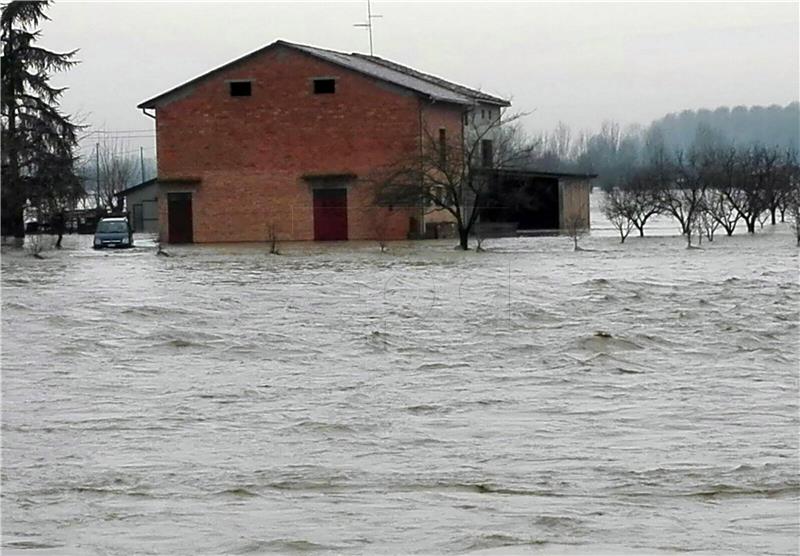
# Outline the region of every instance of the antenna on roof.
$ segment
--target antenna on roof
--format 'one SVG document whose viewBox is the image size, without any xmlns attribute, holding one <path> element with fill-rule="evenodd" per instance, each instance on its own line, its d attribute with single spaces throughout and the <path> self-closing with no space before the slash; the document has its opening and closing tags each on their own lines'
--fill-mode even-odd
<svg viewBox="0 0 800 556">
<path fill-rule="evenodd" d="M 366 23 L 357 23 L 352 26 L 358 27 L 362 27 L 367 29 L 369 33 L 370 56 L 373 56 L 373 41 L 372 26 L 373 28 L 372 20 L 378 18 L 382 18 L 382 15 L 373 15 L 371 11 L 371 4 L 370 0 L 367 0 L 367 18 Z"/>
</svg>

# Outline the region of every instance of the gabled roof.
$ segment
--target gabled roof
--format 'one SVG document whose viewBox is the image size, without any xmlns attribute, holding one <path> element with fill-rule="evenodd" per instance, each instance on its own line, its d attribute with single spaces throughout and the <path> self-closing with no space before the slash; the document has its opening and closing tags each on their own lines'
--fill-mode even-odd
<svg viewBox="0 0 800 556">
<path fill-rule="evenodd" d="M 378 57 L 354 53 L 350 54 L 279 40 L 258 50 L 232 61 L 138 105 L 138 108 L 156 108 L 158 104 L 166 100 L 190 86 L 203 81 L 218 73 L 259 55 L 274 47 L 281 46 L 293 49 L 345 68 L 413 91 L 436 101 L 467 105 L 473 105 L 477 103 L 486 103 L 501 106 L 511 106 L 509 101 L 427 74 L 412 69 Z"/>
</svg>

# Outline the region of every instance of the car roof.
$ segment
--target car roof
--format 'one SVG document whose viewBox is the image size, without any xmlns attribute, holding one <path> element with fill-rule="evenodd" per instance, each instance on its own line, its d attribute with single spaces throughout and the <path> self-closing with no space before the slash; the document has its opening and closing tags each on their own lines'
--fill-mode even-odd
<svg viewBox="0 0 800 556">
<path fill-rule="evenodd" d="M 102 218 L 101 221 L 117 221 L 126 222 L 128 218 L 122 217 L 109 217 L 107 218 Z"/>
</svg>

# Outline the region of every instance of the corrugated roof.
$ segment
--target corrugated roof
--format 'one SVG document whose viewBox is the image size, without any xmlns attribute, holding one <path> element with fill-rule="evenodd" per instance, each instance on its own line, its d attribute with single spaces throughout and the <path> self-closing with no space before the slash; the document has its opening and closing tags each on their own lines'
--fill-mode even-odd
<svg viewBox="0 0 800 556">
<path fill-rule="evenodd" d="M 276 46 L 288 47 L 351 70 L 414 91 L 437 101 L 466 105 L 484 102 L 508 107 L 511 102 L 415 70 L 377 57 L 354 53 L 350 54 L 279 40 L 269 45 L 217 68 L 138 105 L 138 108 L 154 108 L 160 103 L 186 87 L 206 79 L 219 72 L 260 54 L 267 50 Z"/>
</svg>

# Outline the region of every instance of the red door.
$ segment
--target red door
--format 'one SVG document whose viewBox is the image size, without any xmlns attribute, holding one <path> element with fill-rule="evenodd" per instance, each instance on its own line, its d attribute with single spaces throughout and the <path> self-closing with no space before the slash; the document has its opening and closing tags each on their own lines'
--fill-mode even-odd
<svg viewBox="0 0 800 556">
<path fill-rule="evenodd" d="M 347 240 L 347 189 L 342 188 L 338 189 L 314 189 L 314 239 L 318 241 L 326 241 Z"/>
<path fill-rule="evenodd" d="M 169 243 L 175 244 L 180 243 L 193 243 L 192 205 L 192 193 L 168 193 L 168 223 Z"/>
</svg>

